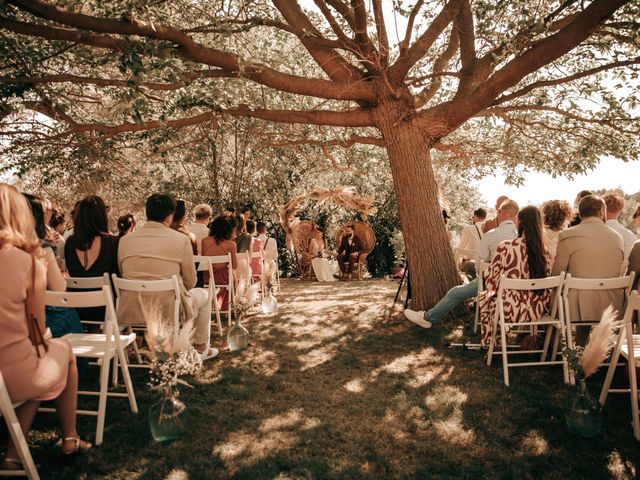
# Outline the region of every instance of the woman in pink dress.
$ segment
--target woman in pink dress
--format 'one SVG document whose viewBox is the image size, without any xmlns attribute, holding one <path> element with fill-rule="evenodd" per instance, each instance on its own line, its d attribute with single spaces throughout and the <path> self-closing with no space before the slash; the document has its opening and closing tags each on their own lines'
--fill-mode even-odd
<svg viewBox="0 0 640 480">
<path fill-rule="evenodd" d="M 213 256 L 231 254 L 234 277 L 234 286 L 236 282 L 235 273 L 238 264 L 236 244 L 231 238 L 235 225 L 232 218 L 220 215 L 213 220 L 210 226 L 209 236 L 204 238 L 201 245 L 202 256 Z M 229 276 L 227 264 L 213 264 L 213 273 L 216 287 L 220 287 L 217 297 L 217 301 L 219 310 L 227 310 L 229 298 L 227 287 L 222 287 L 228 285 L 229 280 Z M 208 283 L 208 274 L 205 274 L 205 283 Z"/>
<path fill-rule="evenodd" d="M 481 341 L 483 346 L 488 346 L 491 340 L 494 317 L 496 313 L 496 306 L 497 294 L 501 277 L 523 279 L 548 277 L 550 270 L 550 256 L 544 244 L 542 217 L 538 208 L 534 206 L 526 206 L 518 214 L 518 238 L 510 241 L 504 241 L 498 247 L 487 274 L 486 281 L 486 290 L 480 299 Z M 550 290 L 532 291 L 516 291 L 510 290 L 505 294 L 504 303 L 505 321 L 524 323 L 538 320 L 549 309 L 550 301 Z"/>
<path fill-rule="evenodd" d="M 43 332 L 45 323 L 44 298 L 47 281 L 45 267 L 41 259 L 42 253 L 35 230 L 33 217 L 26 199 L 12 186 L 0 183 L 0 203 L 3 207 L 0 211 L 0 278 L 12 280 L 0 282 L 0 370 L 13 403 L 24 402 L 15 410 L 24 432 L 27 433 L 41 401 L 54 400 L 63 431 L 62 453 L 67 454 L 89 450 L 92 445 L 79 439 L 76 429 L 76 415 L 78 378 L 75 359 L 70 345 L 62 339 L 49 340 L 48 352 L 41 347 L 39 356 L 29 337 L 26 309 L 29 304 Z M 16 449 L 10 439 L 1 468 L 18 468 L 19 464 Z"/>
<path fill-rule="evenodd" d="M 248 220 L 246 223 L 247 234 L 253 237 L 252 245 L 252 249 L 251 264 L 250 262 L 252 276 L 251 283 L 256 283 L 261 281 L 263 252 L 263 242 L 255 236 L 256 226 L 252 220 Z M 259 251 L 260 256 L 253 256 Z"/>
</svg>

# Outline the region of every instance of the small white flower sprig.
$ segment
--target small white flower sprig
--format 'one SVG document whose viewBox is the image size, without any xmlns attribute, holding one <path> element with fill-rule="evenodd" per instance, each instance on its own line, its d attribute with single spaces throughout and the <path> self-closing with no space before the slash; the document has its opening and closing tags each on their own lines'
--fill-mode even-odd
<svg viewBox="0 0 640 480">
<path fill-rule="evenodd" d="M 162 392 L 164 397 L 178 395 L 175 387 L 179 384 L 191 387 L 187 382 L 180 379 L 180 375 L 193 375 L 199 373 L 202 367 L 202 361 L 199 354 L 191 345 L 191 339 L 193 331 L 192 322 L 188 322 L 174 335 L 173 324 L 163 317 L 161 308 L 157 304 L 142 308 L 147 327 L 146 339 L 149 347 L 152 364 L 150 374 L 149 385 L 152 389 Z"/>
</svg>

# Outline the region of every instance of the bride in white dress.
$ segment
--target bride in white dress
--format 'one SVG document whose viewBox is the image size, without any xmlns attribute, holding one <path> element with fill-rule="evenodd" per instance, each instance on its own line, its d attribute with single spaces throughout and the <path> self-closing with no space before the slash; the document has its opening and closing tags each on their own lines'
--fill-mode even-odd
<svg viewBox="0 0 640 480">
<path fill-rule="evenodd" d="M 326 244 L 322 230 L 317 229 L 315 233 L 315 238 L 311 240 L 309 251 L 314 257 L 311 262 L 313 270 L 318 281 L 323 282 L 328 282 L 337 281 L 334 276 L 328 259 L 323 257 L 326 252 Z"/>
</svg>

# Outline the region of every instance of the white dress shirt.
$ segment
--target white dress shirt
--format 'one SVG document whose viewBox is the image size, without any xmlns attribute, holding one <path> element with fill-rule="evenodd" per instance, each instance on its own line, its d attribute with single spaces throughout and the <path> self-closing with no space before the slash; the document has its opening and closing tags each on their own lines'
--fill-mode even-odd
<svg viewBox="0 0 640 480">
<path fill-rule="evenodd" d="M 209 230 L 207 226 L 201 223 L 192 223 L 188 226 L 188 230 L 195 235 L 197 243 L 197 251 L 199 255 L 201 253 L 201 249 L 202 239 L 209 235 Z"/>
<path fill-rule="evenodd" d="M 465 250 L 477 252 L 478 245 L 482 237 L 482 226 L 484 222 L 480 221 L 472 225 L 465 226 L 462 232 L 460 240 L 457 246 L 458 250 Z"/>
<path fill-rule="evenodd" d="M 476 267 L 477 269 L 481 262 L 490 263 L 495 255 L 497 247 L 502 241 L 517 239 L 517 231 L 514 222 L 511 220 L 505 220 L 498 225 L 498 227 L 485 233 L 479 243 L 476 256 Z"/>
<path fill-rule="evenodd" d="M 626 228 L 616 219 L 611 219 L 606 221 L 606 225 L 615 231 L 619 233 L 622 237 L 624 245 L 624 262 L 628 259 L 630 253 L 637 238 L 630 230 Z"/>
<path fill-rule="evenodd" d="M 265 260 L 270 260 L 277 261 L 278 257 L 277 241 L 275 239 L 264 234 L 260 234 L 257 238 L 262 241 L 264 250 Z"/>
</svg>

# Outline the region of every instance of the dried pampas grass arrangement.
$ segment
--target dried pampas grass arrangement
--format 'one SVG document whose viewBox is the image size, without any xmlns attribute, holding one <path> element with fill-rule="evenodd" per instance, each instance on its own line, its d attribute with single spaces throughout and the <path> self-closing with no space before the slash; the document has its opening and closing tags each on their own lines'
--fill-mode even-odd
<svg viewBox="0 0 640 480">
<path fill-rule="evenodd" d="M 191 347 L 191 340 L 194 329 L 192 321 L 188 322 L 181 327 L 174 336 L 174 324 L 163 313 L 161 306 L 157 303 L 143 304 L 142 313 L 147 328 L 145 336 L 150 352 L 152 359 L 156 359 L 160 353 L 171 356 L 183 351 L 188 351 Z"/>
<path fill-rule="evenodd" d="M 604 312 L 600 322 L 593 328 L 590 339 L 580 359 L 580 363 L 585 377 L 586 378 L 595 373 L 608 356 L 615 343 L 615 332 L 621 323 L 617 321 L 617 313 L 611 305 Z"/>
</svg>

